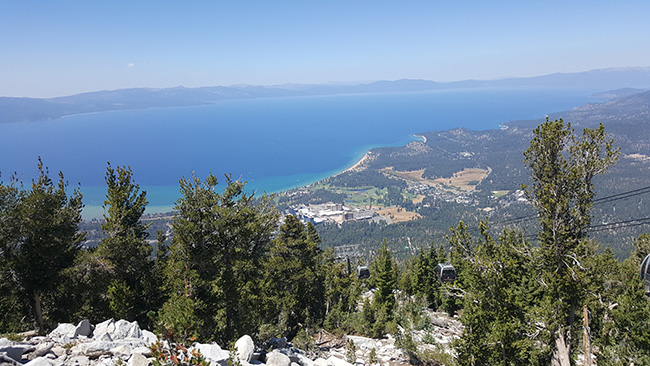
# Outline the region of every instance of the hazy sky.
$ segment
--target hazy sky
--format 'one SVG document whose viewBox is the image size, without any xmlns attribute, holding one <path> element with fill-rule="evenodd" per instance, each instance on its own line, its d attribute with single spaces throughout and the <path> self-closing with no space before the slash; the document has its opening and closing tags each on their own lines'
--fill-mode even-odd
<svg viewBox="0 0 650 366">
<path fill-rule="evenodd" d="M 492 79 L 510 76 L 532 76 L 560 72 L 574 72 L 600 68 L 650 65 L 650 1 L 597 1 L 449 1 L 445 0 L 345 1 L 268 1 L 114 1 L 0 0 L 0 96 L 52 97 L 97 90 L 136 87 L 210 86 L 214 85 L 347 82 L 418 78 L 439 81 L 474 79 Z"/>
</svg>

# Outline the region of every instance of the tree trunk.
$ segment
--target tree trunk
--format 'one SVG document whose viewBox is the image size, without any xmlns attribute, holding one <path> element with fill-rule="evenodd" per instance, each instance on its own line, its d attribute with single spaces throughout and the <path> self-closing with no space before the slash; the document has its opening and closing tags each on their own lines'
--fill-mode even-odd
<svg viewBox="0 0 650 366">
<path fill-rule="evenodd" d="M 562 330 L 558 330 L 554 336 L 555 340 L 555 347 L 553 351 L 551 362 L 551 366 L 570 366 L 570 346 L 566 340 L 566 334 Z"/>
<path fill-rule="evenodd" d="M 34 299 L 34 309 L 35 319 L 37 323 L 39 334 L 44 331 L 43 317 L 42 314 L 41 303 L 39 295 L 38 295 L 37 291 L 33 291 Z"/>
</svg>

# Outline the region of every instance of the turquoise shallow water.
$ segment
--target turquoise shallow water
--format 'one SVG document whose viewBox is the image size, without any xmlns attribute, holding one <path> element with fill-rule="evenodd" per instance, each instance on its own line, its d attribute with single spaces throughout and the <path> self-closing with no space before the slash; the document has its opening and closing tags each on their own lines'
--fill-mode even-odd
<svg viewBox="0 0 650 366">
<path fill-rule="evenodd" d="M 259 192 L 275 192 L 311 183 L 346 169 L 360 159 L 368 149 L 377 146 L 399 146 L 414 140 L 415 133 L 433 130 L 443 130 L 460 126 L 476 130 L 498 128 L 499 124 L 512 120 L 542 118 L 546 114 L 569 109 L 593 101 L 587 97 L 593 90 L 496 89 L 487 88 L 414 93 L 323 96 L 315 97 L 275 98 L 222 101 L 206 106 L 107 112 L 72 116 L 57 120 L 29 123 L 0 125 L 0 172 L 5 183 L 11 173 L 16 172 L 22 181 L 28 183 L 37 173 L 36 164 L 39 154 L 52 173 L 61 171 L 71 183 L 81 182 L 85 205 L 84 218 L 101 217 L 105 189 L 103 180 L 107 161 L 114 165 L 131 165 L 137 183 L 147 190 L 150 204 L 147 212 L 168 211 L 178 196 L 178 179 L 193 174 L 204 178 L 210 171 L 220 177 L 226 172 L 249 182 L 248 187 Z"/>
</svg>

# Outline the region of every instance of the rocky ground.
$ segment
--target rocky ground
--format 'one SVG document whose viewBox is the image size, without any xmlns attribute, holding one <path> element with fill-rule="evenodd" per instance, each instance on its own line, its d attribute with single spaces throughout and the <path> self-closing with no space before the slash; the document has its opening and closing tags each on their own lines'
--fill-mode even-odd
<svg viewBox="0 0 650 366">
<path fill-rule="evenodd" d="M 154 333 L 146 330 L 141 330 L 137 322 L 110 319 L 95 326 L 85 319 L 78 324 L 61 324 L 47 336 L 37 336 L 32 332 L 22 334 L 23 341 L 12 341 L 6 338 L 0 338 L 0 366 L 10 365 L 48 366 L 73 365 L 87 366 L 114 365 L 142 366 L 151 365 L 154 360 L 151 347 L 158 339 Z M 408 363 L 408 358 L 395 344 L 395 339 L 390 336 L 384 339 L 374 339 L 350 335 L 338 337 L 322 331 L 314 336 L 315 346 L 308 352 L 294 348 L 292 344 L 283 339 L 271 339 L 272 351 L 267 353 L 260 350 L 249 336 L 243 336 L 236 342 L 233 354 L 216 344 L 194 344 L 187 354 L 194 350 L 199 351 L 212 366 L 228 366 L 229 357 L 235 357 L 242 366 L 258 365 L 279 366 L 353 366 L 349 350 L 349 341 L 354 342 L 356 365 L 369 365 L 372 357 L 376 365 L 389 366 Z M 462 333 L 462 327 L 458 321 L 443 314 L 429 312 L 434 327 L 432 332 L 415 331 L 411 333 L 418 346 L 418 352 L 450 352 L 449 342 Z"/>
</svg>

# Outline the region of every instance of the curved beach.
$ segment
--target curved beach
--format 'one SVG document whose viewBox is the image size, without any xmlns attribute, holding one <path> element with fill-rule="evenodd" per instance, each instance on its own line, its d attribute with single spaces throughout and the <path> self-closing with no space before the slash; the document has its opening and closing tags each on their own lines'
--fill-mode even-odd
<svg viewBox="0 0 650 366">
<path fill-rule="evenodd" d="M 357 171 L 362 169 L 366 163 L 370 161 L 372 158 L 373 153 L 369 150 L 359 161 L 352 166 L 344 170 L 339 173 L 333 176 L 337 176 L 351 171 Z"/>
</svg>

